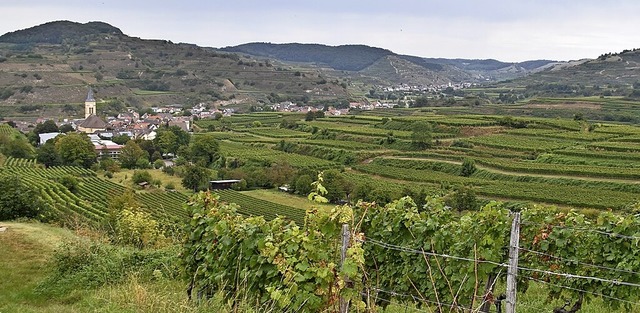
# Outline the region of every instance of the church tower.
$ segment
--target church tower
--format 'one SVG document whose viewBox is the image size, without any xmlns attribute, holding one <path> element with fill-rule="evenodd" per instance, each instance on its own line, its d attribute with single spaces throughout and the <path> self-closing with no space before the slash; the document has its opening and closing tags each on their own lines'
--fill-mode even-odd
<svg viewBox="0 0 640 313">
<path fill-rule="evenodd" d="M 87 97 L 85 101 L 85 119 L 89 117 L 91 115 L 95 115 L 96 113 L 96 101 L 95 101 L 92 89 L 89 86 Z"/>
</svg>

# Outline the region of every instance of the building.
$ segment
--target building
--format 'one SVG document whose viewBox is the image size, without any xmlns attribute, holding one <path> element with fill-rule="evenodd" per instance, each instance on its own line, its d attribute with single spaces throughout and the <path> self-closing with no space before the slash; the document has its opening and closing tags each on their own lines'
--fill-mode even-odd
<svg viewBox="0 0 640 313">
<path fill-rule="evenodd" d="M 87 97 L 85 101 L 85 120 L 78 125 L 77 128 L 78 131 L 88 133 L 93 133 L 98 131 L 102 131 L 106 130 L 107 125 L 101 118 L 96 115 L 96 101 L 94 98 L 93 91 L 89 87 Z"/>
<path fill-rule="evenodd" d="M 113 159 L 117 159 L 120 153 L 123 146 L 117 144 L 112 141 L 108 140 L 102 140 L 100 139 L 96 140 L 92 137 L 92 142 L 94 146 L 97 155 L 100 158 L 107 156 Z"/>
<path fill-rule="evenodd" d="M 44 133 L 38 134 L 39 138 L 39 144 L 40 146 L 43 145 L 49 140 L 53 139 L 63 133 L 57 132 L 53 132 L 51 133 Z"/>
<path fill-rule="evenodd" d="M 89 86 L 87 97 L 85 101 L 85 118 L 86 120 L 89 116 L 97 114 L 96 113 L 96 101 L 94 97 L 92 89 Z"/>
</svg>

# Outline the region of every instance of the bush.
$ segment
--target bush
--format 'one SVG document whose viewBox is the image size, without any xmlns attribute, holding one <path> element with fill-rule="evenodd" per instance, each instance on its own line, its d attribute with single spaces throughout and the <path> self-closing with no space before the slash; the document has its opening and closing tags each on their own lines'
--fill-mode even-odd
<svg viewBox="0 0 640 313">
<path fill-rule="evenodd" d="M 145 212 L 137 212 L 124 209 L 119 214 L 116 223 L 116 242 L 120 244 L 133 246 L 140 249 L 160 246 L 164 244 L 166 240 L 160 229 L 158 222 L 151 217 L 151 215 Z"/>
<path fill-rule="evenodd" d="M 175 190 L 176 188 L 174 183 L 173 182 L 169 182 L 165 185 L 165 189 L 168 190 Z"/>
<path fill-rule="evenodd" d="M 19 176 L 13 175 L 0 175 L 0 220 L 9 220 L 21 217 L 32 218 L 42 217 L 48 213 L 46 204 L 42 202 L 38 196 L 39 192 L 30 186 L 22 182 Z"/>
<path fill-rule="evenodd" d="M 67 174 L 68 175 L 64 175 L 58 179 L 58 182 L 67 188 L 70 192 L 74 193 L 78 190 L 79 182 L 77 178 L 71 175 Z"/>
<path fill-rule="evenodd" d="M 132 175 L 132 180 L 135 184 L 139 184 L 145 182 L 150 182 L 152 181 L 152 177 L 150 173 L 149 172 L 145 170 L 140 170 L 142 171 L 135 170 L 133 176 Z"/>
<path fill-rule="evenodd" d="M 180 275 L 179 262 L 177 258 L 178 254 L 175 247 L 168 247 L 161 249 L 140 250 L 128 247 L 119 247 L 104 243 L 88 240 L 83 237 L 62 243 L 54 253 L 52 259 L 52 272 L 46 279 L 37 286 L 37 292 L 52 295 L 63 295 L 80 289 L 84 290 L 122 282 L 134 272 L 142 281 L 149 281 L 160 277 L 175 278 Z"/>
<path fill-rule="evenodd" d="M 155 160 L 153 164 L 154 166 L 154 168 L 159 169 L 163 167 L 164 165 L 164 161 L 160 159 L 156 159 L 158 160 Z"/>
<path fill-rule="evenodd" d="M 460 176 L 468 177 L 472 175 L 476 170 L 475 162 L 471 159 L 465 158 L 462 165 L 460 173 Z"/>
</svg>

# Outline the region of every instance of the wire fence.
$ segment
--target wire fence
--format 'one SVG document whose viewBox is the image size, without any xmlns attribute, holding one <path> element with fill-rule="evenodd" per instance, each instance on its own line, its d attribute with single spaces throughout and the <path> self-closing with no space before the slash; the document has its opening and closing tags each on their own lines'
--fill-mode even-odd
<svg viewBox="0 0 640 313">
<path fill-rule="evenodd" d="M 409 253 L 468 262 L 479 264 L 484 263 L 494 265 L 500 268 L 500 273 L 504 269 L 510 267 L 507 263 L 435 252 L 413 247 L 406 247 L 388 243 L 378 239 L 363 237 L 366 239 L 355 239 L 364 245 L 372 245 L 385 249 L 403 253 Z M 445 303 L 428 299 L 414 294 L 408 294 L 376 287 L 368 290 L 374 293 L 376 301 L 381 301 L 387 303 L 396 303 L 390 300 L 396 298 L 408 300 L 417 303 L 434 306 L 441 308 L 445 307 L 466 312 L 479 312 L 480 308 L 487 300 L 485 296 L 480 296 L 483 300 L 477 308 L 464 307 L 454 303 Z M 570 280 L 584 280 L 590 282 L 598 282 L 609 284 L 610 288 L 621 286 L 640 288 L 638 283 L 603 277 L 576 274 L 525 266 L 516 266 L 517 271 L 547 275 L 557 278 L 561 277 Z M 597 264 L 584 261 L 557 256 L 550 253 L 519 247 L 515 247 L 516 250 L 552 259 L 569 264 L 578 265 L 615 273 L 624 273 L 640 276 L 640 272 L 625 268 L 620 268 Z M 554 283 L 530 276 L 523 273 L 520 278 L 549 286 L 605 299 L 640 308 L 640 303 L 627 299 L 574 287 Z M 613 239 L 634 240 L 640 240 L 640 236 L 627 235 L 598 230 L 577 227 L 559 226 L 553 228 L 560 228 L 578 232 L 589 232 L 609 237 Z M 537 307 L 527 303 L 520 304 L 530 312 L 549 312 L 549 308 Z M 421 312 L 433 312 L 415 308 L 407 307 L 410 311 Z M 543 227 L 548 225 L 523 222 L 522 225 L 533 225 Z M 497 276 L 491 286 L 491 291 L 498 278 Z M 402 307 L 404 304 L 395 304 Z M 636 294 L 640 295 L 640 289 Z M 386 297 L 378 297 L 382 294 Z"/>
</svg>

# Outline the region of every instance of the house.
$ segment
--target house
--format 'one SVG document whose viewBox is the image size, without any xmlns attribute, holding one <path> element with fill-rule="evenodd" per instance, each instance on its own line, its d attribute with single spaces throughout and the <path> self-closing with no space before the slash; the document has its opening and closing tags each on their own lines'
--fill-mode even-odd
<svg viewBox="0 0 640 313">
<path fill-rule="evenodd" d="M 102 139 L 94 140 L 92 137 L 92 142 L 98 157 L 102 157 L 107 156 L 113 159 L 118 159 L 121 150 L 124 146 L 116 144 L 112 141 L 108 140 L 100 140 Z"/>
<path fill-rule="evenodd" d="M 38 135 L 39 137 L 39 144 L 40 146 L 45 144 L 47 141 L 56 137 L 63 133 L 57 132 L 52 132 L 50 133 L 42 133 Z"/>
</svg>

